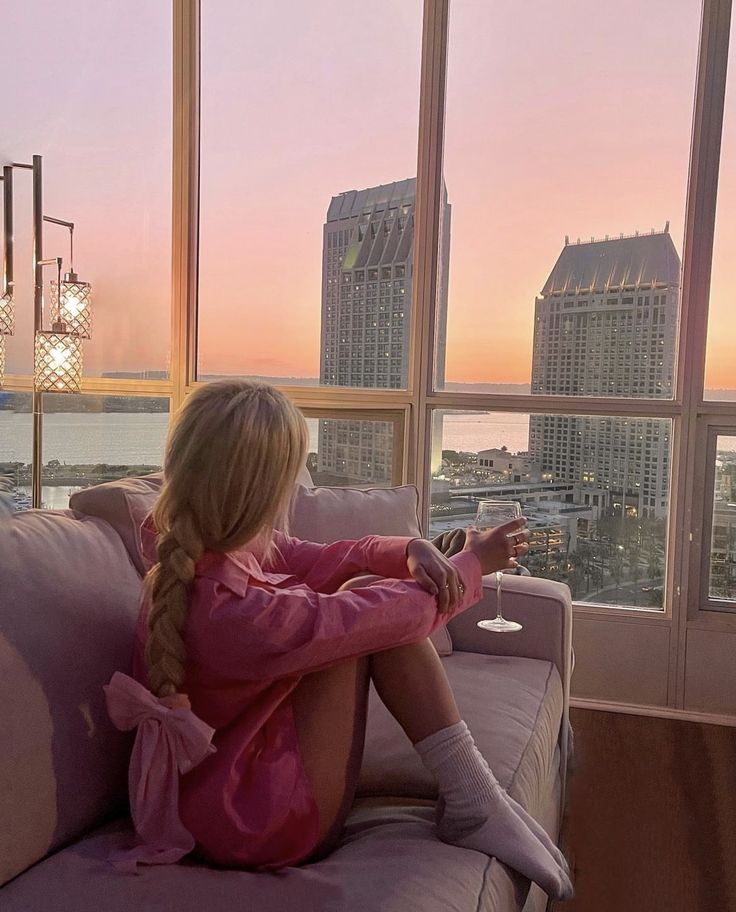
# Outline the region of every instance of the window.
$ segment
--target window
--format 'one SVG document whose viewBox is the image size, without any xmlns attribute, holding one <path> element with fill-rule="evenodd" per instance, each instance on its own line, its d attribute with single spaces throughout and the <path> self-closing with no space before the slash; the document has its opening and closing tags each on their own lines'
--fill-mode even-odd
<svg viewBox="0 0 736 912">
<path fill-rule="evenodd" d="M 334 324 L 357 328 L 367 312 L 364 268 L 368 262 L 384 276 L 394 264 L 403 269 L 412 259 L 412 232 L 399 230 L 396 207 L 404 206 L 409 222 L 414 209 L 421 31 L 421 1 L 382 0 L 374 4 L 317 2 L 291 8 L 287 17 L 280 6 L 202 2 L 200 255 L 199 262 L 199 378 L 217 375 L 258 375 L 287 384 L 406 388 L 406 358 L 378 374 L 370 356 L 364 370 L 353 371 L 350 365 L 367 354 L 365 337 L 339 339 L 333 347 L 326 344 Z M 377 42 L 383 50 L 376 66 L 356 68 L 356 34 L 365 43 Z M 401 330 L 402 346 L 408 351 L 410 320 L 408 314 L 391 323 Z M 370 134 L 391 136 L 388 142 L 365 141 Z"/>
<path fill-rule="evenodd" d="M 3 53 L 4 67 L 13 77 L 3 103 L 4 119 L 13 125 L 3 144 L 3 160 L 29 163 L 33 154 L 43 155 L 44 215 L 74 222 L 74 266 L 81 278 L 93 284 L 93 338 L 83 343 L 83 370 L 86 377 L 112 376 L 124 372 L 155 372 L 155 376 L 166 376 L 170 354 L 171 280 L 172 46 L 170 6 L 145 0 L 105 3 L 83 0 L 39 6 L 20 0 L 3 3 L 4 33 L 13 35 Z M 8 374 L 32 373 L 33 275 L 31 264 L 31 172 L 14 169 L 16 335 L 6 339 Z M 43 256 L 64 258 L 64 270 L 70 269 L 68 229 L 45 224 Z M 46 269 L 46 322 L 50 329 L 48 292 L 54 269 Z"/>
<path fill-rule="evenodd" d="M 70 495 L 82 488 L 127 476 L 149 474 L 160 470 L 169 420 L 169 399 L 161 397 L 105 396 L 66 394 L 44 394 L 42 505 L 50 510 L 67 508 Z M 23 393 L 0 393 L 0 473 L 9 475 L 16 490 L 18 505 L 30 506 L 32 434 L 31 396 Z"/>
<path fill-rule="evenodd" d="M 417 482 L 428 531 L 473 519 L 473 496 L 492 487 L 523 501 L 534 522 L 533 572 L 569 582 L 576 598 L 577 662 L 589 697 L 631 701 L 632 657 L 644 657 L 649 690 L 635 693 L 646 704 L 688 708 L 688 675 L 724 631 L 736 632 L 725 479 L 736 432 L 735 383 L 729 358 L 734 136 L 733 73 L 729 74 L 711 282 L 705 401 L 700 403 L 706 300 L 721 83 L 726 71 L 729 3 L 705 3 L 701 2 L 533 5 L 453 3 L 449 26 L 432 0 L 379 0 L 368 8 L 319 0 L 285 19 L 281 8 L 212 0 L 152 3 L 78 0 L 40 20 L 15 0 L 4 23 L 17 36 L 4 59 L 13 77 L 8 111 L 20 146 L 6 155 L 44 154 L 47 214 L 75 219 L 78 268 L 94 283 L 95 331 L 85 350 L 84 402 L 65 399 L 63 419 L 50 396 L 44 430 L 44 493 L 48 503 L 80 484 L 158 466 L 166 428 L 162 402 L 177 408 L 197 382 L 221 375 L 265 376 L 285 389 L 310 420 L 310 466 L 318 483 L 365 485 Z M 16 184 L 18 334 L 7 339 L 9 375 L 0 398 L 0 463 L 23 487 L 31 454 L 29 208 L 27 175 L 18 172 Z M 370 65 L 356 67 L 356 35 L 382 49 Z M 44 255 L 67 254 L 64 231 L 49 225 Z M 124 446 L 139 418 L 156 446 Z M 173 327 L 169 320 L 169 262 L 176 264 Z M 65 451 L 56 422 L 79 430 Z M 677 334 L 681 306 L 698 331 Z M 435 326 L 435 361 L 423 347 Z M 683 240 L 685 203 L 695 218 Z M 38 42 L 48 66 L 37 72 Z"/>
<path fill-rule="evenodd" d="M 710 436 L 715 445 L 710 448 L 712 461 L 713 487 L 712 501 L 708 505 L 711 519 L 707 526 L 710 530 L 709 545 L 706 553 L 708 568 L 703 574 L 704 592 L 704 606 L 716 610 L 736 610 L 736 435 L 724 435 L 715 433 Z"/>
<path fill-rule="evenodd" d="M 473 524 L 479 500 L 487 498 L 519 501 L 531 532 L 530 553 L 524 562 L 532 574 L 568 583 L 576 602 L 653 609 L 662 609 L 669 502 L 670 421 L 641 418 L 477 412 L 471 414 L 437 409 L 434 414 L 430 519 L 430 535 Z M 648 464 L 643 458 L 645 432 L 655 441 L 657 460 Z M 611 439 L 623 441 L 623 446 L 610 449 Z"/>
<path fill-rule="evenodd" d="M 700 4 L 694 0 L 680 4 L 665 16 L 661 7 L 628 1 L 614 4 L 455 4 L 449 31 L 444 171 L 451 216 L 449 253 L 441 253 L 440 274 L 449 272 L 446 316 L 439 303 L 437 386 L 455 391 L 672 398 L 677 331 L 680 272 Z M 635 296 L 655 292 L 663 296 L 664 353 L 647 375 L 615 361 L 635 342 L 649 342 L 660 323 L 650 312 L 634 327 Z M 560 304 L 576 313 L 578 335 L 589 357 L 573 359 L 567 372 L 554 354 L 573 351 L 572 324 L 559 321 Z M 611 130 L 625 109 L 625 122 L 615 127 L 616 141 L 611 143 Z M 613 358 L 595 371 L 608 352 Z M 610 36 L 624 34 L 626 41 L 612 41 Z"/>
<path fill-rule="evenodd" d="M 349 413 L 339 418 L 319 416 L 312 410 L 304 410 L 309 432 L 309 448 L 307 465 L 315 485 L 363 487 L 382 487 L 391 485 L 401 480 L 401 468 L 396 457 L 401 451 L 399 443 L 403 438 L 403 417 L 400 413 L 385 416 L 380 420 L 366 420 L 369 413 Z"/>
<path fill-rule="evenodd" d="M 736 282 L 736 264 L 733 253 L 736 236 L 736 72 L 736 16 L 732 16 L 729 66 L 727 78 L 717 202 L 712 273 L 711 278 L 705 382 L 705 398 L 709 400 L 736 400 L 736 369 L 733 358 L 733 289 Z"/>
</svg>

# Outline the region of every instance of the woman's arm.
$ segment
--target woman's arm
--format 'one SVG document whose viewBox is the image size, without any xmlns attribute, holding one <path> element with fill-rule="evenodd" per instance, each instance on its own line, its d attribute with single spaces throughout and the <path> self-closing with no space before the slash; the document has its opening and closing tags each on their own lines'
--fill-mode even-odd
<svg viewBox="0 0 736 912">
<path fill-rule="evenodd" d="M 403 579 L 409 576 L 407 565 L 407 547 L 412 538 L 401 536 L 367 536 L 357 540 L 338 541 L 330 544 L 322 544 L 304 541 L 275 532 L 273 542 L 273 553 L 263 567 L 266 571 L 291 573 L 316 592 L 333 593 L 343 584 L 358 573 L 367 572 L 395 579 Z"/>
<path fill-rule="evenodd" d="M 217 580 L 200 581 L 215 589 L 211 592 L 200 590 L 195 597 L 209 601 L 215 606 L 197 637 L 200 653 L 211 657 L 218 674 L 240 680 L 269 679 L 312 672 L 351 658 L 419 641 L 456 614 L 476 603 L 482 595 L 481 565 L 477 556 L 467 551 L 451 558 L 465 587 L 462 599 L 454 610 L 443 615 L 438 612 L 436 599 L 416 583 L 397 579 L 383 579 L 352 590 L 323 595 L 308 588 L 279 589 L 273 586 L 251 583 L 242 598 L 224 588 Z"/>
</svg>

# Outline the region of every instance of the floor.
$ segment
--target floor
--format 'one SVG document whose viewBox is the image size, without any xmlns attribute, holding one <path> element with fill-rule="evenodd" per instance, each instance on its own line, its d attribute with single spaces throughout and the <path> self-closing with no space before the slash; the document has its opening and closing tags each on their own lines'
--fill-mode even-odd
<svg viewBox="0 0 736 912">
<path fill-rule="evenodd" d="M 575 755 L 569 781 L 568 805 L 562 837 L 574 870 L 576 897 L 568 903 L 553 905 L 554 912 L 721 912 L 736 911 L 736 728 L 585 710 L 571 710 L 575 741 Z"/>
</svg>

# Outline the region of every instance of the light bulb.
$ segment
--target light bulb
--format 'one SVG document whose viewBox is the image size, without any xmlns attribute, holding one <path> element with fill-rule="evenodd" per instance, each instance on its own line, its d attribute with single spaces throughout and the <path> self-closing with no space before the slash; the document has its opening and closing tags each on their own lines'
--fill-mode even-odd
<svg viewBox="0 0 736 912">
<path fill-rule="evenodd" d="M 64 324 L 55 324 L 52 331 L 40 331 L 36 333 L 34 383 L 36 391 L 75 392 L 80 389 L 82 369 L 82 345 L 80 337 L 64 331 Z"/>
<path fill-rule="evenodd" d="M 60 286 L 55 282 L 51 283 L 51 306 L 52 321 L 64 323 L 68 332 L 78 337 L 87 339 L 91 338 L 92 321 L 91 306 L 91 284 L 81 281 L 75 273 L 71 272 L 66 274 Z"/>
<path fill-rule="evenodd" d="M 53 369 L 66 369 L 70 353 L 67 347 L 61 344 L 57 344 L 49 353 Z"/>
<path fill-rule="evenodd" d="M 80 300 L 76 296 L 72 295 L 64 298 L 64 306 L 66 311 L 70 317 L 77 317 L 82 308 Z"/>
</svg>

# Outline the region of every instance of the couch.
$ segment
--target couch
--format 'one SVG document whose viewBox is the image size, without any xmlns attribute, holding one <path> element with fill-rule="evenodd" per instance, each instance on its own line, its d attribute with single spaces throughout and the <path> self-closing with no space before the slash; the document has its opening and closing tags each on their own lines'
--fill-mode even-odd
<svg viewBox="0 0 736 912">
<path fill-rule="evenodd" d="M 160 479 L 151 477 L 101 485 L 76 494 L 68 511 L 26 511 L 0 525 L 0 727 L 3 739 L 0 772 L 0 908 L 5 912 L 190 912 L 333 911 L 418 912 L 541 912 L 548 903 L 541 890 L 502 864 L 479 853 L 442 844 L 433 833 L 435 785 L 392 718 L 372 692 L 364 759 L 358 795 L 337 850 L 317 863 L 272 874 L 210 868 L 189 857 L 177 865 L 145 867 L 137 874 L 117 874 L 104 860 L 105 851 L 130 835 L 125 782 L 132 735 L 114 730 L 106 714 L 102 688 L 116 669 L 129 670 L 142 571 L 136 528 L 153 501 Z M 477 619 L 495 614 L 495 583 L 485 580 L 483 602 L 451 621 L 450 642 L 436 641 L 462 713 L 502 785 L 557 838 L 564 801 L 569 729 L 568 707 L 571 660 L 571 608 L 569 590 L 559 583 L 509 575 L 504 582 L 504 613 L 524 624 L 520 633 L 499 636 L 478 629 Z M 370 533 L 419 534 L 416 490 L 409 487 L 364 492 L 299 486 L 289 527 L 296 536 L 324 541 Z"/>
</svg>

